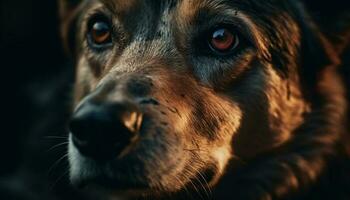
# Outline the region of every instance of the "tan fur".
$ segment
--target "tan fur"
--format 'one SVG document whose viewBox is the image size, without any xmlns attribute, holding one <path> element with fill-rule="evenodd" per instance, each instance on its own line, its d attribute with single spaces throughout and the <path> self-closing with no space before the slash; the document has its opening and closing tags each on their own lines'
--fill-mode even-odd
<svg viewBox="0 0 350 200">
<path fill-rule="evenodd" d="M 339 61 L 336 52 L 307 16 L 301 4 L 291 1 L 279 2 L 270 0 L 262 4 L 256 1 L 192 0 L 157 2 L 110 0 L 94 1 L 75 9 L 78 16 L 76 42 L 78 47 L 76 51 L 77 71 L 75 94 L 75 106 L 80 107 L 88 102 L 101 104 L 128 101 L 140 109 L 145 120 L 139 134 L 114 161 L 100 164 L 80 153 L 74 145 L 70 144 L 71 180 L 78 182 L 92 182 L 101 177 L 118 183 L 126 182 L 143 184 L 145 188 L 128 188 L 128 192 L 137 191 L 138 196 L 162 197 L 171 194 L 176 195 L 187 190 L 196 191 L 200 195 L 211 189 L 217 189 L 219 197 L 243 199 L 282 199 L 307 194 L 308 188 L 314 186 L 327 169 L 330 159 L 339 153 L 336 146 L 343 136 L 343 126 L 346 107 L 343 87 L 335 71 Z M 234 27 L 242 40 L 242 50 L 232 55 L 215 55 L 203 52 L 206 44 L 205 31 L 225 23 Z M 99 51 L 94 51 L 86 40 L 86 24 L 96 12 L 108 16 L 116 33 L 112 47 Z M 135 162 L 122 169 L 129 159 Z M 63 32 L 67 27 L 64 22 Z"/>
</svg>

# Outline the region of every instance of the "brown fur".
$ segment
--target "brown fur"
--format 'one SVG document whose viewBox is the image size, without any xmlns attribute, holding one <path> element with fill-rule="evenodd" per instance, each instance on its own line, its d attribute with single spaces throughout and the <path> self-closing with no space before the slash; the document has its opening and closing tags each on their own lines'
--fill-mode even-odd
<svg viewBox="0 0 350 200">
<path fill-rule="evenodd" d="M 186 192 L 193 191 L 192 198 L 235 199 L 270 199 L 315 198 L 324 187 L 334 187 L 321 183 L 336 161 L 347 158 L 344 149 L 348 144 L 342 140 L 345 136 L 345 118 L 346 112 L 345 89 L 336 70 L 340 62 L 337 51 L 312 21 L 299 1 L 280 1 L 270 0 L 262 2 L 246 0 L 166 1 L 161 2 L 136 0 L 131 1 L 93 0 L 74 5 L 62 4 L 63 33 L 77 63 L 75 105 L 92 100 L 99 103 L 116 102 L 126 99 L 140 107 L 146 118 L 138 140 L 115 161 L 101 165 L 81 155 L 74 145 L 70 143 L 71 179 L 73 183 L 84 184 L 99 183 L 120 195 L 122 189 L 117 185 L 126 182 L 139 187 L 127 187 L 128 195 L 139 191 L 136 196 L 185 199 L 191 198 Z M 197 40 L 202 32 L 220 23 L 233 24 L 250 43 L 238 54 L 230 57 L 216 57 L 203 53 Z M 102 13 L 110 18 L 118 33 L 113 48 L 97 53 L 90 49 L 86 41 L 86 23 L 94 13 Z"/>
</svg>

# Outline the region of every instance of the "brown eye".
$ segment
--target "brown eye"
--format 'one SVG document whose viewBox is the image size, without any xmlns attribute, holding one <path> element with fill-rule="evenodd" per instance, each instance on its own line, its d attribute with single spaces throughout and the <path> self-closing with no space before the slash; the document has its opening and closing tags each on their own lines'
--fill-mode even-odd
<svg viewBox="0 0 350 200">
<path fill-rule="evenodd" d="M 239 39 L 238 36 L 231 32 L 229 29 L 225 28 L 216 28 L 209 36 L 209 44 L 212 50 L 213 50 L 220 53 L 228 53 L 232 50 L 237 47 L 239 43 Z"/>
<path fill-rule="evenodd" d="M 91 42 L 95 45 L 101 46 L 102 45 L 110 44 L 112 40 L 112 36 L 110 24 L 108 22 L 101 20 L 97 20 L 93 22 L 92 22 L 89 27 L 89 34 Z"/>
</svg>

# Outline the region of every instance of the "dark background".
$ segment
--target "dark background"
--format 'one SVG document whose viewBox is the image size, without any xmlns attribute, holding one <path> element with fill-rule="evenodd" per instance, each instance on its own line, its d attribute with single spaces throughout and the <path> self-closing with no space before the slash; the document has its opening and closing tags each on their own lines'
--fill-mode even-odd
<svg viewBox="0 0 350 200">
<path fill-rule="evenodd" d="M 59 21 L 56 0 L 6 0 L 1 2 L 0 45 L 1 86 L 2 127 L 0 133 L 0 199 L 6 200 L 35 199 L 63 199 L 79 199 L 77 194 L 66 187 L 67 183 L 67 159 L 62 159 L 56 163 L 66 152 L 66 145 L 61 145 L 49 150 L 53 146 L 67 141 L 65 126 L 69 113 L 69 106 L 71 90 L 74 74 L 74 69 L 66 58 L 62 49 L 59 32 Z"/>
<path fill-rule="evenodd" d="M 54 146 L 66 141 L 66 132 L 65 125 L 69 115 L 71 91 L 74 77 L 74 69 L 65 55 L 62 49 L 59 32 L 59 22 L 56 1 L 52 0 L 1 0 L 0 5 L 0 71 L 1 83 L 0 88 L 1 98 L 0 164 L 0 199 L 8 200 L 33 199 L 87 199 L 69 188 L 67 178 L 67 159 L 58 160 L 66 153 L 66 145 Z M 305 0 L 315 19 L 324 27 L 325 32 L 338 28 L 332 26 L 336 16 L 349 12 L 350 2 L 337 0 L 330 1 Z M 349 69 L 342 68 L 342 75 L 349 77 Z M 349 60 L 350 55 L 342 55 Z"/>
</svg>

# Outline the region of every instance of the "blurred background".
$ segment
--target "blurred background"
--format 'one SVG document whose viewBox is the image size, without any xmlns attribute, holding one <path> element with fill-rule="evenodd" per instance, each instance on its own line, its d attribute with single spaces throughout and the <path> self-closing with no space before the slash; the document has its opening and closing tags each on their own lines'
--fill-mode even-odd
<svg viewBox="0 0 350 200">
<path fill-rule="evenodd" d="M 66 122 L 70 113 L 70 100 L 74 77 L 74 67 L 63 51 L 59 33 L 59 20 L 57 12 L 57 2 L 53 0 L 0 0 L 0 56 L 1 98 L 2 124 L 0 142 L 0 199 L 11 200 L 72 199 L 98 199 L 92 196 L 88 198 L 71 189 L 67 180 L 66 142 L 67 138 Z M 331 26 L 338 17 L 347 18 L 350 23 L 349 11 L 350 2 L 338 0 L 329 1 L 305 0 L 316 21 L 322 25 L 323 29 L 332 39 L 341 43 L 348 41 L 332 36 L 332 30 L 337 31 L 339 27 Z M 341 68 L 342 74 L 349 77 L 349 69 Z M 349 62 L 350 55 L 348 50 L 342 56 Z"/>
<path fill-rule="evenodd" d="M 2 123 L 5 127 L 0 130 L 0 200 L 18 200 L 23 199 L 27 200 L 54 199 L 84 199 L 70 189 L 67 183 L 67 161 L 65 156 L 67 136 L 65 126 L 70 110 L 70 96 L 74 73 L 74 68 L 65 57 L 62 49 L 59 32 L 59 21 L 56 1 L 50 0 L 2 0 L 0 8 L 0 37 L 0 65 L 3 70 L 1 74 L 2 105 L 3 111 Z"/>
</svg>

